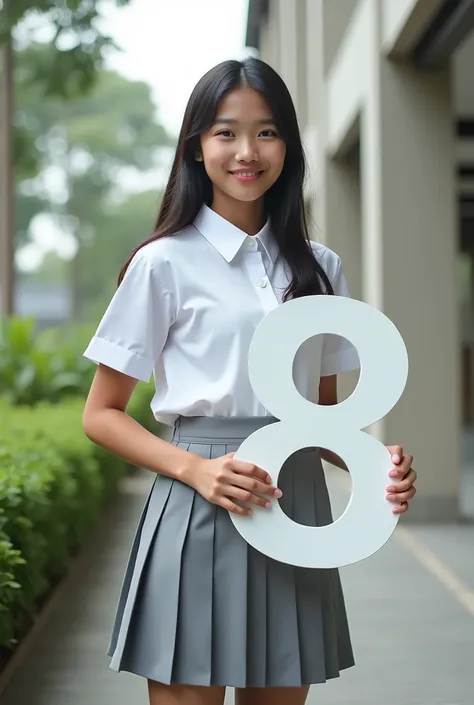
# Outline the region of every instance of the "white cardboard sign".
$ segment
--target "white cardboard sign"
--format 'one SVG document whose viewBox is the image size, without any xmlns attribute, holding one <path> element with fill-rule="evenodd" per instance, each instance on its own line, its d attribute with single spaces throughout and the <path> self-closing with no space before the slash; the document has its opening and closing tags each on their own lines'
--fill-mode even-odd
<svg viewBox="0 0 474 705">
<path fill-rule="evenodd" d="M 399 521 L 386 497 L 386 486 L 391 481 L 388 474 L 393 465 L 388 451 L 383 444 L 362 429 L 379 420 L 395 406 L 404 390 L 408 373 L 408 357 L 403 339 L 391 320 L 378 310 L 360 301 L 338 296 L 310 296 L 288 301 L 268 314 L 256 330 L 249 350 L 249 374 L 254 393 L 267 410 L 280 421 L 257 430 L 244 441 L 234 458 L 254 463 L 267 470 L 276 486 L 281 467 L 291 454 L 305 447 L 322 447 L 331 450 L 344 460 L 351 474 L 353 490 L 346 511 L 334 523 L 321 527 L 308 527 L 292 521 L 282 510 L 277 499 L 270 510 L 256 509 L 249 518 L 230 513 L 234 526 L 246 541 L 259 551 L 280 562 L 311 568 L 334 568 L 356 563 L 372 555 L 388 541 Z M 299 394 L 293 380 L 293 361 L 300 345 L 317 334 L 334 334 L 346 338 L 357 350 L 361 367 L 358 385 L 351 396 L 335 406 L 326 407 L 312 403 Z"/>
</svg>

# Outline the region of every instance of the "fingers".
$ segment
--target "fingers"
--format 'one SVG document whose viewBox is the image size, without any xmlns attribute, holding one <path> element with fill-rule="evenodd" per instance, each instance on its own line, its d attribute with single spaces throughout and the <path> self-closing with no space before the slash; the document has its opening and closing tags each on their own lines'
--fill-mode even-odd
<svg viewBox="0 0 474 705">
<path fill-rule="evenodd" d="M 417 474 L 415 470 L 411 469 L 404 478 L 395 484 L 387 486 L 387 493 L 401 493 L 405 492 L 411 488 L 415 483 L 417 478 Z"/>
<path fill-rule="evenodd" d="M 261 468 L 253 464 L 234 460 L 233 453 L 227 455 L 227 460 L 222 466 L 215 478 L 215 484 L 209 498 L 213 502 L 234 513 L 241 515 L 248 515 L 252 513 L 251 507 L 242 507 L 239 503 L 245 503 L 268 509 L 272 506 L 269 498 L 278 498 L 282 497 L 282 492 L 272 484 L 270 475 Z"/>
<path fill-rule="evenodd" d="M 408 502 L 416 495 L 416 489 L 414 485 L 417 478 L 417 472 L 411 467 L 413 460 L 413 456 L 409 453 L 404 455 L 402 446 L 388 446 L 391 456 L 392 461 L 396 466 L 389 473 L 390 479 L 391 477 L 395 484 L 389 484 L 386 489 L 387 491 L 386 499 L 396 505 L 391 511 L 395 514 L 404 514 L 409 508 Z"/>
<path fill-rule="evenodd" d="M 233 502 L 233 501 L 226 497 L 223 497 L 219 503 L 222 507 L 228 511 L 238 515 L 244 516 L 248 516 L 253 512 L 249 509 L 238 505 Z"/>
<path fill-rule="evenodd" d="M 414 485 L 417 478 L 416 472 L 412 469 L 410 469 L 404 478 L 394 485 L 389 485 L 387 488 L 387 492 L 386 499 L 390 502 L 395 503 L 399 506 L 393 508 L 393 513 L 398 514 L 404 513 L 408 508 L 408 502 L 416 495 L 416 489 Z"/>
<path fill-rule="evenodd" d="M 263 482 L 271 485 L 272 480 L 270 475 L 266 471 L 254 464 L 249 463 L 241 461 L 238 461 L 231 459 L 228 466 L 229 469 L 236 473 L 244 475 L 250 475 L 257 478 Z"/>
<path fill-rule="evenodd" d="M 404 503 L 392 509 L 392 513 L 398 515 L 405 513 L 408 509 L 409 508 L 408 503 Z"/>
<path fill-rule="evenodd" d="M 394 479 L 406 477 L 405 476 L 409 473 L 412 468 L 411 467 L 413 460 L 413 456 L 410 454 L 406 454 L 403 458 L 398 466 L 394 468 L 389 472 L 389 476 Z M 393 461 L 393 455 L 392 458 Z"/>
<path fill-rule="evenodd" d="M 410 500 L 415 496 L 416 492 L 416 488 L 412 486 L 407 491 L 399 493 L 389 493 L 386 495 L 386 499 L 391 502 L 395 503 L 402 504 Z"/>
<path fill-rule="evenodd" d="M 234 473 L 232 477 L 229 480 L 230 484 L 243 489 L 252 493 L 262 494 L 271 497 L 280 498 L 282 495 L 282 491 L 272 485 L 269 485 L 258 480 L 254 477 L 248 477 Z"/>
<path fill-rule="evenodd" d="M 402 460 L 403 456 L 403 447 L 398 445 L 394 445 L 396 446 L 387 446 L 387 448 L 391 454 L 393 463 L 395 464 L 399 464 Z"/>
<path fill-rule="evenodd" d="M 236 499 L 240 502 L 245 502 L 254 504 L 263 508 L 270 509 L 272 505 L 270 501 L 266 497 L 261 497 L 247 490 L 235 486 L 229 488 L 227 492 L 227 497 L 234 499 Z"/>
</svg>

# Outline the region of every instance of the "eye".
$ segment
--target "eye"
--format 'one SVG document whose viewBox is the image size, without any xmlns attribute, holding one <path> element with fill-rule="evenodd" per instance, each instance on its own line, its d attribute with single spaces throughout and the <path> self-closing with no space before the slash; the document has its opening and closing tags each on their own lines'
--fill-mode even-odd
<svg viewBox="0 0 474 705">
<path fill-rule="evenodd" d="M 229 130 L 222 130 L 218 132 L 217 131 L 216 135 L 224 138 L 229 138 L 233 136 L 231 131 Z"/>
<path fill-rule="evenodd" d="M 263 130 L 260 132 L 260 136 L 264 137 L 265 138 L 273 138 L 278 137 L 278 135 L 276 131 L 270 128 Z"/>
</svg>

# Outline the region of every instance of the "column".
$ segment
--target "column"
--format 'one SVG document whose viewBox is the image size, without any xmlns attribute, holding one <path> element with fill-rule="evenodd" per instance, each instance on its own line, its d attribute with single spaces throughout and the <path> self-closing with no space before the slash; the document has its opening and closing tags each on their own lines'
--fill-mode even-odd
<svg viewBox="0 0 474 705">
<path fill-rule="evenodd" d="M 361 299 L 361 238 L 360 189 L 358 164 L 354 154 L 352 159 L 332 160 L 326 150 L 328 123 L 325 82 L 327 66 L 326 56 L 336 56 L 341 38 L 341 31 L 333 31 L 328 26 L 334 18 L 340 30 L 341 18 L 338 14 L 328 16 L 325 0 L 306 0 L 308 70 L 307 74 L 308 116 L 309 128 L 306 138 L 311 147 L 310 167 L 312 176 L 309 187 L 313 192 L 313 221 L 316 225 L 313 238 L 325 244 L 340 256 L 352 297 Z M 359 375 L 353 371 L 340 376 L 338 387 L 338 397 L 343 400 L 354 390 Z M 346 6 L 342 18 L 347 27 L 348 18 Z"/>
<path fill-rule="evenodd" d="M 277 17 L 279 43 L 279 65 L 278 69 L 292 96 L 297 112 L 299 112 L 298 77 L 298 53 L 297 10 L 297 0 L 274 0 Z"/>
<path fill-rule="evenodd" d="M 395 408 L 373 431 L 386 443 L 401 443 L 415 455 L 415 466 L 419 471 L 418 493 L 406 520 L 442 521 L 456 519 L 458 511 L 459 430 L 460 426 L 459 361 L 455 270 L 457 243 L 456 206 L 454 168 L 454 136 L 450 74 L 446 73 L 420 73 L 408 66 L 389 62 L 380 52 L 379 6 L 373 1 L 374 37 L 368 95 L 362 116 L 361 163 L 363 268 L 364 272 L 363 293 L 365 300 L 382 310 L 394 321 L 405 339 L 410 361 L 409 380 L 403 397 Z"/>
</svg>

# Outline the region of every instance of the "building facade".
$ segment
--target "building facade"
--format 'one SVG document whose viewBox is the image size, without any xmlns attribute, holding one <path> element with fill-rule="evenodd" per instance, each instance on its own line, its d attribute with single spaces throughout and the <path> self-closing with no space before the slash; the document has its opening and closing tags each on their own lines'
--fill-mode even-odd
<svg viewBox="0 0 474 705">
<path fill-rule="evenodd" d="M 418 495 L 408 515 L 412 521 L 449 521 L 474 512 L 466 496 L 474 490 L 474 435 L 471 428 L 474 419 L 473 306 L 474 279 L 472 275 L 474 194 L 474 0 L 300 0 L 250 0 L 246 44 L 256 49 L 285 79 L 296 105 L 310 163 L 307 199 L 315 226 L 314 237 L 340 254 L 353 296 L 367 302 L 389 315 L 401 332 L 409 351 L 410 373 L 405 393 L 395 409 L 370 430 L 386 443 L 400 442 L 414 453 L 419 474 Z"/>
</svg>

